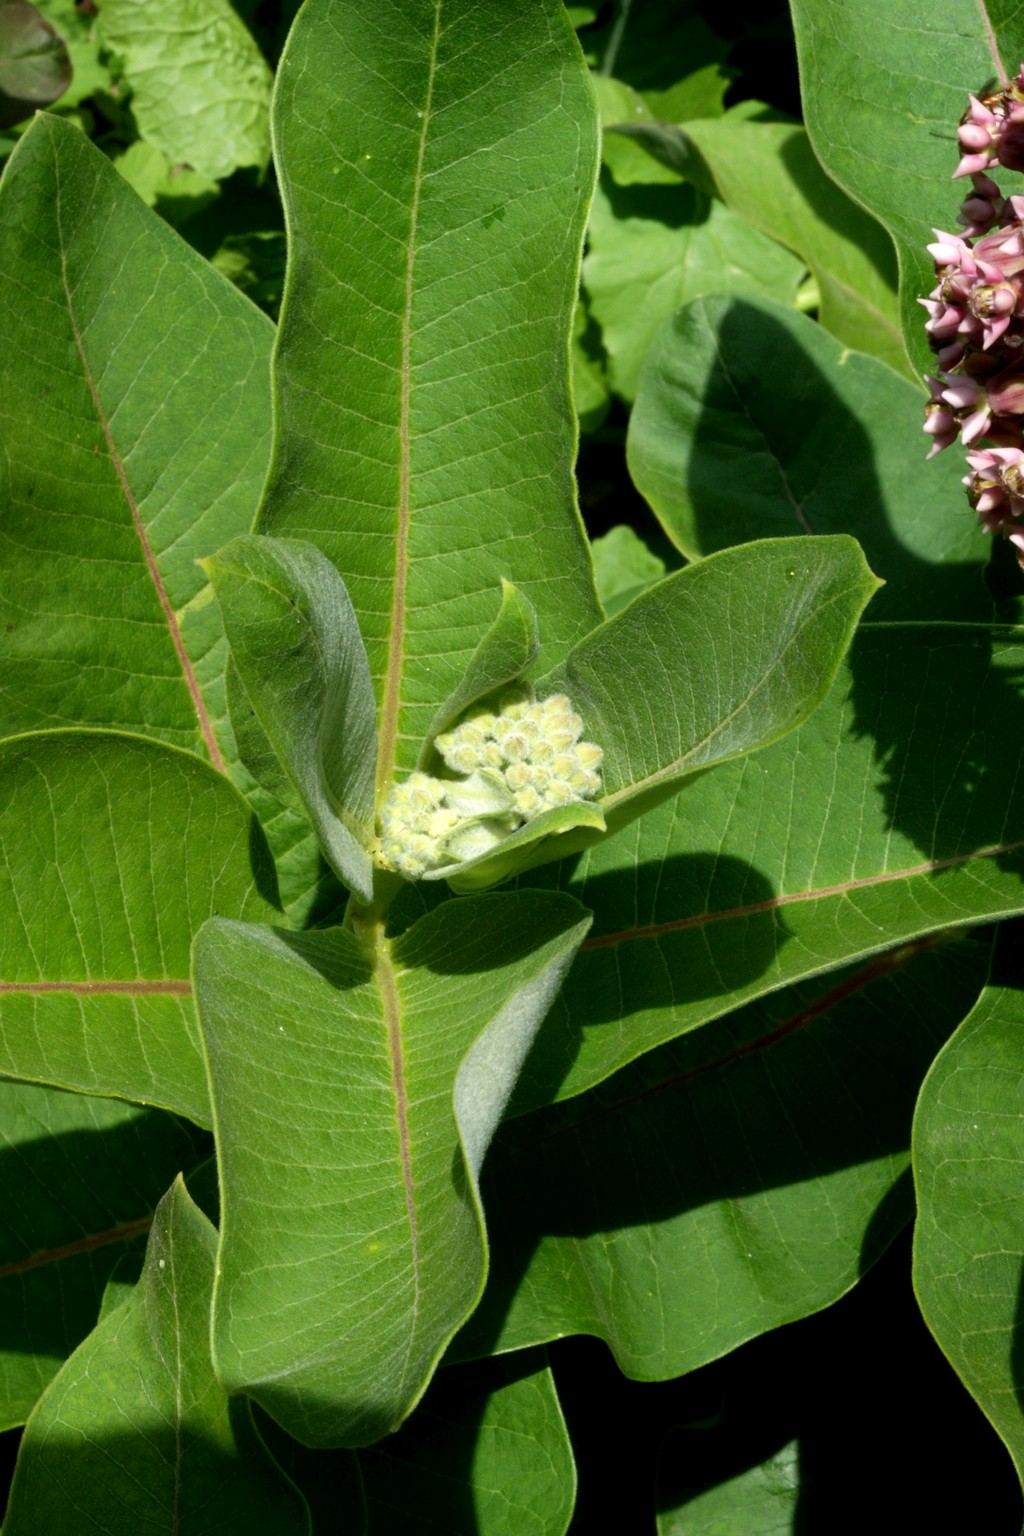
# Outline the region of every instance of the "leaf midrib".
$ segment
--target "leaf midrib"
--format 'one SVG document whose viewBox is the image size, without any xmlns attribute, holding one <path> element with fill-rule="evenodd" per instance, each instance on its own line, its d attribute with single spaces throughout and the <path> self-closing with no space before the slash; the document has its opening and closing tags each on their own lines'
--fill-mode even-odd
<svg viewBox="0 0 1024 1536">
<path fill-rule="evenodd" d="M 67 243 L 63 233 L 60 158 L 54 155 L 56 188 L 54 215 L 58 239 L 61 282 L 70 329 L 85 381 L 140 547 L 145 565 L 166 623 L 171 641 L 197 720 L 199 731 L 213 766 L 222 773 L 227 774 L 227 766 L 221 753 L 198 681 L 185 647 L 177 616 L 171 603 L 120 455 L 84 347 L 74 308 L 67 270 Z"/>
<path fill-rule="evenodd" d="M 394 582 L 388 646 L 388 659 L 381 708 L 376 784 L 377 802 L 381 801 L 392 781 L 397 744 L 405 638 L 410 516 L 411 446 L 410 441 L 412 312 L 419 212 L 427 138 L 430 125 L 434 82 L 436 74 L 442 0 L 435 0 L 434 30 L 431 40 L 421 126 L 414 174 L 408 233 L 401 333 L 399 444 L 399 473 Z"/>
</svg>

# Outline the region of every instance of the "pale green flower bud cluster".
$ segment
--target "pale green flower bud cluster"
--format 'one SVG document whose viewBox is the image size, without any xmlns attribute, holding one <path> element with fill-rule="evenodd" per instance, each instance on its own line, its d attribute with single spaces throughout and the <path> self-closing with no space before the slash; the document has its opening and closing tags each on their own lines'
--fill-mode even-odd
<svg viewBox="0 0 1024 1536">
<path fill-rule="evenodd" d="M 545 811 L 593 798 L 601 789 L 602 748 L 580 739 L 584 724 L 564 694 L 537 701 L 531 694 L 521 690 L 507 696 L 495 713 L 481 711 L 435 739 L 435 748 L 457 779 L 439 779 L 418 771 L 392 789 L 382 812 L 382 852 L 387 865 L 409 878 L 418 878 L 432 868 L 464 861 L 483 853 Z"/>
</svg>

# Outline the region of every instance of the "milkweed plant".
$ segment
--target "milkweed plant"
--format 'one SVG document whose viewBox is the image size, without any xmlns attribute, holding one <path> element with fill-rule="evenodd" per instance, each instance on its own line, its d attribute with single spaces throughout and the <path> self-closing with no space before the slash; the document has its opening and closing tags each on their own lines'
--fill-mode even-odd
<svg viewBox="0 0 1024 1536">
<path fill-rule="evenodd" d="M 995 56 L 1024 57 L 1024 19 L 938 13 L 924 62 L 911 0 L 792 1 L 805 126 L 751 69 L 759 38 L 693 6 L 517 0 L 306 0 L 300 10 L 187 0 L 169 17 L 129 1 L 0 0 L 0 706 L 0 1102 L 6 1197 L 0 1221 L 0 1401 L 14 1465 L 4 1536 L 155 1531 L 565 1533 L 629 1492 L 622 1529 L 771 1531 L 827 1505 L 807 1447 L 836 1421 L 809 1395 L 748 1443 L 724 1382 L 755 1382 L 757 1351 L 834 1315 L 910 1258 L 922 1330 L 1005 1472 L 1024 1463 L 1014 1315 L 1022 1271 L 1021 965 L 1012 941 L 1024 902 L 1020 781 L 1024 477 L 1024 87 Z M 602 1382 L 674 1384 L 636 1481 L 593 1437 L 585 1370 Z M 949 234 L 949 139 L 957 134 L 971 192 Z M 917 456 L 925 372 L 932 462 Z"/>
</svg>

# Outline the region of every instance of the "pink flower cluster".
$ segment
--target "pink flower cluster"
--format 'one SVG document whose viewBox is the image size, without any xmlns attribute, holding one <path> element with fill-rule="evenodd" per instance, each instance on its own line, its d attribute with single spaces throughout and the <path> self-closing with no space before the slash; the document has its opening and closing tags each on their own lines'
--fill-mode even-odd
<svg viewBox="0 0 1024 1536">
<path fill-rule="evenodd" d="M 1024 172 L 1024 64 L 1019 75 L 999 92 L 983 101 L 973 97 L 958 134 L 962 156 L 953 177 L 970 176 L 973 190 L 960 209 L 961 234 L 935 232 L 936 242 L 927 247 L 936 262 L 937 285 L 922 303 L 929 314 L 926 330 L 937 357 L 937 374 L 925 376 L 931 390 L 924 430 L 933 437 L 929 458 L 962 437 L 971 471 L 964 481 L 969 499 L 987 532 L 1004 534 L 1018 547 L 1024 565 L 1024 195 L 1004 198 L 986 170 L 997 165 Z"/>
</svg>

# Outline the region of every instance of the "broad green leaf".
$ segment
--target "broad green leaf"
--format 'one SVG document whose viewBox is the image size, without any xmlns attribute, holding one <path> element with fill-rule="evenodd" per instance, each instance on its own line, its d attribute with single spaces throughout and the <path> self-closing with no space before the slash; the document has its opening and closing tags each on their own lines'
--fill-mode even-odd
<svg viewBox="0 0 1024 1536">
<path fill-rule="evenodd" d="M 524 1071 L 516 1103 L 522 1109 L 585 1090 L 645 1051 L 776 988 L 943 929 L 1013 915 L 1024 909 L 1024 838 L 1018 790 L 1024 729 L 1024 631 L 956 625 L 862 625 L 831 694 L 805 725 L 777 745 L 690 782 L 677 797 L 592 848 L 576 863 L 530 872 L 530 884 L 559 882 L 595 913 L 595 922 Z"/>
<path fill-rule="evenodd" d="M 71 81 L 72 67 L 65 42 L 56 29 L 38 9 L 26 0 L 0 0 L 0 128 L 6 128 L 27 118 L 38 108 L 47 106 L 63 95 Z"/>
<path fill-rule="evenodd" d="M 138 1536 L 142 1531 L 223 1533 L 227 1536 L 310 1536 L 310 1523 L 303 1499 L 270 1459 L 253 1425 L 248 1404 L 229 1401 L 214 1377 L 209 1355 L 209 1310 L 216 1251 L 216 1232 L 177 1180 L 156 1210 L 142 1278 L 133 1295 L 108 1315 L 69 1360 L 32 1415 L 23 1438 L 4 1527 L 5 1536 L 97 1530 L 108 1536 Z"/>
<path fill-rule="evenodd" d="M 191 169 L 173 165 L 162 151 L 142 140 L 137 140 L 113 160 L 116 169 L 148 206 L 157 208 L 162 218 L 173 225 L 178 225 L 221 196 L 217 183 Z"/>
<path fill-rule="evenodd" d="M 792 303 L 804 276 L 804 263 L 725 207 L 686 185 L 617 187 L 607 176 L 603 176 L 595 196 L 583 273 L 589 309 L 601 329 L 611 389 L 632 401 L 646 353 L 665 320 L 681 305 L 708 294 L 756 294 Z"/>
<path fill-rule="evenodd" d="M 829 690 L 859 615 L 877 585 L 854 541 L 843 537 L 814 541 L 778 540 L 728 551 L 677 573 L 642 593 L 627 609 L 598 628 L 536 686 L 540 696 L 565 693 L 583 719 L 585 738 L 603 748 L 603 792 L 596 802 L 577 802 L 536 817 L 486 855 L 431 872 L 427 879 L 447 878 L 456 890 L 478 889 L 590 846 L 678 790 L 687 778 L 779 739 L 809 715 Z"/>
<path fill-rule="evenodd" d="M 872 567 L 887 583 L 872 605 L 871 619 L 989 619 L 994 605 L 982 577 L 991 550 L 963 496 L 963 460 L 953 451 L 926 465 L 920 393 L 876 359 L 852 353 L 806 317 L 764 301 L 710 298 L 681 309 L 660 333 L 648 357 L 629 428 L 628 458 L 631 475 L 673 540 L 690 559 L 767 534 L 847 532 L 858 538 Z"/>
<path fill-rule="evenodd" d="M 666 574 L 665 561 L 653 552 L 629 524 L 620 524 L 593 541 L 592 548 L 598 594 L 607 614 L 612 617 L 644 590 Z"/>
<path fill-rule="evenodd" d="M 229 0 L 179 0 L 172 11 L 151 5 L 148 0 L 102 0 L 101 28 L 104 45 L 121 60 L 124 80 L 131 92 L 131 109 L 141 137 L 164 152 L 172 163 L 184 163 L 215 181 L 244 166 L 266 167 L 270 152 L 269 107 L 272 78 L 269 66 Z"/>
<path fill-rule="evenodd" d="M 970 183 L 950 181 L 959 156 L 955 132 L 971 92 L 979 92 L 990 78 L 1008 79 L 1024 56 L 1024 18 L 1011 0 L 981 0 L 973 6 L 958 0 L 935 0 L 924 10 L 913 0 L 851 0 L 838 6 L 825 0 L 793 0 L 792 11 L 800 61 L 803 103 L 811 142 L 827 172 L 890 231 L 897 248 L 901 281 L 901 306 L 907 347 L 918 368 L 930 368 L 932 360 L 923 329 L 924 315 L 916 301 L 934 286 L 934 265 L 924 249 L 933 228 L 950 229 Z"/>
<path fill-rule="evenodd" d="M 597 155 L 592 89 L 561 0 L 519 0 L 484 11 L 472 0 L 318 0 L 302 10 L 281 61 L 275 104 L 275 149 L 288 216 L 292 254 L 276 361 L 277 443 L 260 531 L 315 542 L 341 572 L 359 617 L 377 693 L 380 743 L 378 790 L 415 763 L 431 720 L 461 682 L 481 634 L 492 621 L 501 578 L 512 580 L 537 611 L 543 664 L 549 666 L 600 619 L 570 471 L 576 436 L 569 396 L 569 339 L 578 282 L 579 252 Z"/>
<path fill-rule="evenodd" d="M 2 650 L 0 701 L 3 734 L 42 727 L 81 725 L 129 729 L 208 755 L 220 767 L 231 755 L 223 688 L 226 649 L 216 605 L 196 561 L 251 525 L 269 454 L 271 324 L 138 200 L 106 159 L 75 127 L 43 115 L 28 129 L 7 165 L 0 191 L 0 330 L 5 338 L 0 363 L 0 501 L 3 505 Z"/>
<path fill-rule="evenodd" d="M 605 1338 L 626 1374 L 645 1380 L 682 1375 L 769 1329 L 821 1309 L 854 1286 L 913 1213 L 908 1174 L 910 1131 L 916 1092 L 936 1051 L 972 1006 L 985 979 L 991 945 L 972 938 L 893 952 L 824 986 L 804 985 L 759 1002 L 646 1056 L 587 1096 L 504 1125 L 491 1150 L 482 1184 L 495 1258 L 483 1303 L 453 1347 L 458 1355 L 517 1347 L 579 1331 Z"/>
<path fill-rule="evenodd" d="M 1024 1261 L 1024 1222 L 1021 1215 L 1019 1171 L 1024 1153 L 1024 1140 L 1020 1104 L 1020 1045 L 1024 1023 L 1024 994 L 1010 986 L 990 986 L 937 1059 L 922 1089 L 914 1124 L 914 1166 L 918 1200 L 914 1258 L 915 1286 L 923 1313 L 937 1341 L 1006 1444 L 1019 1475 L 1024 1480 L 1024 1408 L 1021 1401 L 1020 1298 Z"/>
<path fill-rule="evenodd" d="M 797 1536 L 801 1488 L 799 1442 L 794 1440 L 759 1464 L 728 1480 L 695 1493 L 673 1507 L 659 1509 L 657 1521 L 657 1536 Z M 675 1438 L 670 1436 L 667 1447 L 662 1450 L 662 1459 L 671 1454 Z"/>
<path fill-rule="evenodd" d="M 883 228 L 828 178 L 814 155 L 804 129 L 796 122 L 750 119 L 748 102 L 742 110 L 717 119 L 684 125 L 634 123 L 623 126 L 633 140 L 674 165 L 701 190 L 711 191 L 754 228 L 796 253 L 810 269 L 820 290 L 820 323 L 846 346 L 878 357 L 903 374 L 910 371 L 902 336 L 896 288 L 897 274 L 893 244 Z"/>
<path fill-rule="evenodd" d="M 359 1455 L 372 1536 L 467 1532 L 479 1536 L 563 1536 L 572 1514 L 576 1480 L 572 1454 L 552 1378 L 542 1352 L 530 1352 L 439 1371 L 415 1415 L 393 1436 Z"/>
<path fill-rule="evenodd" d="M 620 827 L 703 769 L 766 746 L 805 720 L 827 694 L 860 614 L 878 585 L 853 539 L 838 537 L 816 540 L 782 539 L 726 551 L 674 574 L 641 594 L 628 608 L 596 630 L 536 686 L 541 694 L 565 692 L 584 721 L 585 735 L 604 749 L 602 809 L 611 828 Z"/>
<path fill-rule="evenodd" d="M 148 1230 L 157 1202 L 180 1169 L 190 1170 L 206 1153 L 201 1139 L 172 1117 L 110 1100 L 68 1094 L 30 1084 L 0 1081 L 0 1163 L 5 1196 L 0 1224 L 0 1429 L 23 1423 L 47 1383 L 95 1323 L 107 1280 L 126 1252 L 133 1251 Z"/>
<path fill-rule="evenodd" d="M 218 597 L 234 662 L 256 718 L 302 800 L 326 856 L 339 878 L 368 903 L 373 898 L 371 852 L 375 842 L 373 796 L 377 746 L 374 697 L 361 635 L 345 586 L 334 567 L 313 545 L 249 535 L 241 537 L 202 564 Z"/>
<path fill-rule="evenodd" d="M 218 1374 L 230 1391 L 247 1391 L 295 1437 L 310 1445 L 365 1445 L 394 1429 L 416 1404 L 447 1341 L 474 1306 L 482 1287 L 487 1254 L 476 1187 L 480 1164 L 525 1055 L 589 921 L 576 903 L 558 893 L 519 893 L 448 902 L 391 942 L 373 930 L 362 940 L 344 928 L 301 935 L 219 921 L 208 924 L 196 941 L 195 964 L 218 1144 L 223 1219 L 212 1337 Z"/>
<path fill-rule="evenodd" d="M 274 917 L 274 877 L 256 825 L 238 793 L 207 765 L 192 756 L 136 738 L 81 732 L 28 735 L 0 746 L 0 903 L 7 917 L 0 931 L 0 1074 L 167 1107 L 203 1124 L 210 1123 L 208 1092 L 192 1001 L 188 951 L 193 933 L 214 913 L 264 920 Z"/>
</svg>

